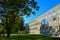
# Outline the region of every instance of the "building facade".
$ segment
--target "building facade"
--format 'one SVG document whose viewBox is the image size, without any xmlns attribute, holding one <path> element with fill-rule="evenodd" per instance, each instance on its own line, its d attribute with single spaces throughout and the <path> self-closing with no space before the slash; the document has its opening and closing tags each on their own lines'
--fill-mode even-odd
<svg viewBox="0 0 60 40">
<path fill-rule="evenodd" d="M 49 10 L 43 13 L 39 16 L 35 18 L 28 23 L 29 25 L 30 30 L 30 34 L 36 34 L 49 35 L 55 35 L 53 36 L 58 35 L 60 34 L 60 4 L 57 5 Z"/>
</svg>

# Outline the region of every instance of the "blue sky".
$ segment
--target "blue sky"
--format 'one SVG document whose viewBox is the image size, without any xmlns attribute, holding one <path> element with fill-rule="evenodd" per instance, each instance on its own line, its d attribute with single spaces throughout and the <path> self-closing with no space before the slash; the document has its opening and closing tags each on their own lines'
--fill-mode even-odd
<svg viewBox="0 0 60 40">
<path fill-rule="evenodd" d="M 34 10 L 32 10 L 36 12 L 36 15 L 31 14 L 31 16 L 29 17 L 24 17 L 25 23 L 27 23 L 33 19 L 34 18 L 38 16 L 44 12 L 52 8 L 58 4 L 60 4 L 60 0 L 34 0 L 36 1 L 38 6 L 40 7 L 39 11 Z"/>
</svg>

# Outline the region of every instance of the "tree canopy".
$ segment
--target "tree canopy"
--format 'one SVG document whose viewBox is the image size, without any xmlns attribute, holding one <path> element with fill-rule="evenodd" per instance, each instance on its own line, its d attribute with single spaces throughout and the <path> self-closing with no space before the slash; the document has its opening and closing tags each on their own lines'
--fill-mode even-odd
<svg viewBox="0 0 60 40">
<path fill-rule="evenodd" d="M 31 9 L 33 8 L 37 10 L 40 8 L 37 6 L 37 2 L 36 2 L 33 0 L 0 0 L 0 4 L 4 5 L 2 7 L 6 8 L 10 11 L 14 11 L 18 13 L 20 14 L 18 15 L 28 15 L 28 17 L 31 13 L 35 14 L 33 10 Z"/>
<path fill-rule="evenodd" d="M 0 11 L 0 14 L 3 14 L 4 13 L 5 14 L 4 16 L 5 16 L 6 20 L 4 23 L 5 23 L 4 25 L 6 24 L 6 31 L 8 35 L 7 35 L 7 38 L 10 35 L 10 32 L 13 27 L 16 27 L 16 31 L 20 23 L 20 26 L 23 26 L 24 21 L 23 20 L 22 21 L 20 19 L 19 16 L 25 16 L 26 15 L 26 16 L 30 16 L 30 14 L 35 14 L 35 12 L 33 11 L 33 8 L 37 10 L 39 9 L 39 6 L 37 6 L 37 2 L 35 2 L 35 0 L 0 0 L 0 7 L 2 7 L 0 8 L 1 11 Z M 2 8 L 2 9 L 1 8 Z M 17 21 L 16 21 L 17 20 Z M 17 26 L 17 27 L 16 26 Z M 22 29 L 21 30 L 22 30 Z"/>
</svg>

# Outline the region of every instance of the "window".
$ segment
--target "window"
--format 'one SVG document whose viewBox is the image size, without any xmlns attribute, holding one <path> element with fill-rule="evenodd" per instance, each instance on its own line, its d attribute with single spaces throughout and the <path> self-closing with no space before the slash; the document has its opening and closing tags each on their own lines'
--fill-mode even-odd
<svg viewBox="0 0 60 40">
<path fill-rule="evenodd" d="M 56 17 L 53 17 L 54 22 L 56 19 Z"/>
<path fill-rule="evenodd" d="M 53 29 L 57 30 L 55 29 L 58 29 L 58 27 L 59 26 L 55 25 L 54 24 Z"/>
<path fill-rule="evenodd" d="M 58 12 L 59 14 L 60 12 L 60 6 L 57 8 Z"/>
<path fill-rule="evenodd" d="M 51 23 L 51 19 L 52 20 L 50 17 L 47 21 L 49 22 L 47 23 Z"/>
<path fill-rule="evenodd" d="M 52 15 L 55 15 L 56 13 L 56 11 L 54 9 L 52 12 Z"/>
<path fill-rule="evenodd" d="M 44 15 L 43 14 L 42 19 L 46 18 L 46 15 Z"/>
<path fill-rule="evenodd" d="M 42 21 L 41 24 L 44 24 L 44 21 Z"/>
<path fill-rule="evenodd" d="M 49 21 L 45 20 L 45 24 L 48 24 L 48 22 Z"/>
<path fill-rule="evenodd" d="M 59 20 L 60 22 L 60 14 L 58 18 Z"/>
<path fill-rule="evenodd" d="M 41 24 L 48 24 L 48 21 L 46 20 L 42 20 Z"/>
<path fill-rule="evenodd" d="M 50 16 L 50 12 L 48 12 L 48 16 Z"/>
</svg>

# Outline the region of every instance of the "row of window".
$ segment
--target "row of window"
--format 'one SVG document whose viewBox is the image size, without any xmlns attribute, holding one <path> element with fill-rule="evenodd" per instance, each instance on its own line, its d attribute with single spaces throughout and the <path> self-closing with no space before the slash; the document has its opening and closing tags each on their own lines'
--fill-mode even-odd
<svg viewBox="0 0 60 40">
<path fill-rule="evenodd" d="M 41 22 L 42 24 L 48 24 L 52 22 L 50 21 L 54 21 L 58 19 L 54 16 L 52 17 L 54 18 L 48 18 L 47 20 L 43 19 Z M 58 18 L 59 20 L 60 22 L 60 14 Z M 35 25 L 39 24 L 38 21 Z M 45 22 L 46 23 L 44 23 L 44 22 Z"/>
<path fill-rule="evenodd" d="M 56 21 L 57 19 L 54 15 L 53 18 L 49 18 L 46 20 L 44 19 L 40 22 L 43 24 L 49 24 L 53 21 Z M 36 22 L 36 23 L 32 25 L 30 26 L 38 25 L 40 23 Z M 60 14 L 58 18 L 59 20 L 60 22 Z"/>
<path fill-rule="evenodd" d="M 41 22 L 43 24 L 48 24 L 52 22 L 52 21 L 56 21 L 58 19 L 55 17 L 51 18 L 46 19 L 48 20 L 43 19 Z M 60 22 L 60 17 L 58 18 L 59 20 Z"/>
<path fill-rule="evenodd" d="M 52 15 L 55 15 L 56 13 L 56 11 L 58 11 L 59 14 L 60 12 L 60 5 L 57 9 L 57 10 L 51 10 L 53 11 L 50 13 L 49 11 L 46 16 L 46 14 L 41 17 L 41 19 L 43 19 L 47 17 L 47 15 L 50 16 L 51 14 L 52 12 Z"/>
<path fill-rule="evenodd" d="M 60 14 L 58 18 L 59 20 L 60 23 Z"/>
</svg>

